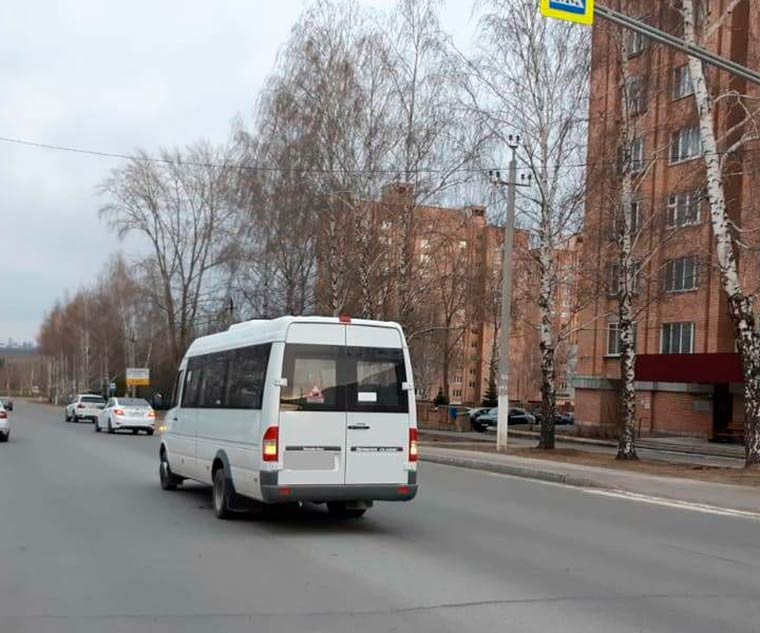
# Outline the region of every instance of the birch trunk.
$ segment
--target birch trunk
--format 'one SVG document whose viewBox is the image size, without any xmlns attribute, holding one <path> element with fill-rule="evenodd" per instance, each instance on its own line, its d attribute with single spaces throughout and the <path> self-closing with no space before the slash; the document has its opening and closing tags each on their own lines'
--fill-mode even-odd
<svg viewBox="0 0 760 633">
<path fill-rule="evenodd" d="M 538 302 L 541 317 L 540 336 L 542 415 L 540 435 L 538 448 L 545 450 L 555 449 L 556 376 L 554 327 L 553 320 L 553 305 L 554 261 L 551 244 L 543 240 L 540 249 L 541 285 Z"/>
<path fill-rule="evenodd" d="M 715 242 L 717 263 L 723 288 L 728 298 L 729 310 L 734 327 L 737 345 L 743 366 L 744 380 L 745 436 L 745 462 L 747 467 L 760 467 L 760 336 L 757 332 L 752 299 L 742 288 L 739 275 L 737 256 L 732 236 L 726 202 L 725 186 L 715 130 L 714 100 L 707 86 L 702 62 L 693 57 L 689 57 L 689 67 L 696 100 L 707 175 L 707 188 L 712 226 Z M 692 44 L 698 43 L 693 0 L 682 0 L 685 39 Z"/>
<path fill-rule="evenodd" d="M 619 279 L 613 280 L 617 285 L 616 292 L 618 307 L 618 330 L 621 379 L 619 397 L 620 422 L 619 427 L 617 460 L 638 460 L 635 441 L 636 406 L 635 371 L 635 332 L 633 298 L 636 282 L 636 266 L 633 255 L 634 239 L 634 219 L 632 215 L 632 206 L 634 199 L 634 170 L 632 148 L 636 135 L 635 123 L 632 116 L 628 83 L 630 76 L 628 60 L 629 54 L 626 38 L 623 33 L 621 45 L 621 98 L 622 116 L 621 143 L 624 150 L 621 167 L 621 184 L 619 206 L 617 210 L 619 231 L 616 236 L 618 247 L 618 261 Z"/>
<path fill-rule="evenodd" d="M 633 185 L 629 159 L 628 166 L 623 170 L 621 203 L 622 230 L 618 238 L 620 246 L 619 258 L 618 301 L 618 327 L 621 383 L 619 396 L 620 424 L 617 459 L 624 460 L 638 460 L 635 442 L 636 403 L 635 374 L 635 343 L 633 297 L 636 281 L 635 263 L 632 256 L 632 218 L 630 212 L 633 196 Z"/>
</svg>

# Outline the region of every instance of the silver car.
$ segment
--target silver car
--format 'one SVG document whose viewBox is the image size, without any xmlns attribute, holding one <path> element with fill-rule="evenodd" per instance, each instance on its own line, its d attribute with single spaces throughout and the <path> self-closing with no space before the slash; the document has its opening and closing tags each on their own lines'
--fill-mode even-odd
<svg viewBox="0 0 760 633">
<path fill-rule="evenodd" d="M 149 403 L 145 399 L 131 398 L 111 398 L 106 403 L 95 422 L 95 431 L 100 432 L 105 429 L 109 433 L 113 433 L 119 430 L 128 430 L 136 434 L 141 431 L 145 431 L 149 435 L 153 435 L 155 427 L 155 412 Z"/>
</svg>

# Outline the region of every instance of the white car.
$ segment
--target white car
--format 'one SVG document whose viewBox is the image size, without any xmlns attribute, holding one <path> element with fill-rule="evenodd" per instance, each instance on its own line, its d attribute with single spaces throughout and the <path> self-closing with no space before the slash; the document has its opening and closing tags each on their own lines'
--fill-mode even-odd
<svg viewBox="0 0 760 633">
<path fill-rule="evenodd" d="M 1 401 L 0 403 L 0 442 L 7 442 L 9 438 L 11 430 L 11 424 L 9 415 Z"/>
<path fill-rule="evenodd" d="M 71 403 L 66 406 L 65 413 L 65 422 L 77 422 L 84 419 L 87 420 L 96 421 L 100 412 L 105 404 L 105 400 L 102 396 L 91 394 L 81 394 L 74 397 Z"/>
<path fill-rule="evenodd" d="M 111 398 L 107 402 L 95 421 L 95 431 L 99 432 L 106 429 L 108 433 L 113 433 L 118 430 L 129 430 L 136 434 L 140 431 L 144 431 L 149 435 L 153 435 L 155 427 L 155 412 L 149 403 L 145 399 L 131 398 Z"/>
<path fill-rule="evenodd" d="M 284 317 L 270 321 L 251 321 L 231 326 L 228 331 L 194 340 L 181 364 L 160 450 L 160 475 L 162 488 L 173 491 L 186 478 L 213 485 L 212 501 L 215 513 L 222 519 L 248 503 L 273 504 L 306 501 L 326 504 L 331 513 L 344 517 L 359 517 L 376 501 L 410 501 L 417 493 L 418 444 L 414 392 L 408 348 L 401 327 L 396 323 L 319 317 Z"/>
</svg>

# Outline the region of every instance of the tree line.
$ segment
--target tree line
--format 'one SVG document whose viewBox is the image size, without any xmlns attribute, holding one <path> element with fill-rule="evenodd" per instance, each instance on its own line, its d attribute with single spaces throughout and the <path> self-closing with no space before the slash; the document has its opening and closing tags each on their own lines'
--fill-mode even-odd
<svg viewBox="0 0 760 633">
<path fill-rule="evenodd" d="M 433 0 L 401 0 L 390 12 L 373 12 L 350 0 L 319 0 L 306 9 L 293 29 L 254 106 L 253 120 L 237 119 L 230 139 L 221 147 L 200 140 L 183 149 L 143 151 L 116 167 L 100 189 L 104 202 L 100 216 L 121 236 L 139 236 L 142 253 L 114 257 L 96 284 L 55 305 L 40 331 L 40 345 L 53 363 L 61 390 L 94 385 L 132 363 L 151 365 L 162 389 L 168 390 L 173 370 L 193 337 L 225 328 L 233 321 L 290 314 L 342 314 L 396 320 L 404 326 L 413 344 L 417 385 L 442 372 L 446 385 L 457 361 L 451 354 L 464 329 L 471 297 L 449 228 L 426 221 L 423 209 L 434 204 L 452 207 L 489 203 L 489 220 L 498 226 L 504 218 L 503 192 L 490 186 L 485 173 L 506 163 L 508 134 L 521 133 L 521 171 L 533 177 L 518 199 L 518 225 L 530 234 L 537 336 L 543 414 L 540 446 L 554 447 L 557 360 L 580 329 L 598 326 L 579 317 L 605 284 L 617 299 L 615 310 L 594 319 L 618 318 L 622 364 L 620 398 L 620 457 L 635 458 L 635 317 L 643 299 L 634 286 L 652 270 L 642 272 L 638 227 L 631 215 L 635 193 L 647 171 L 636 163 L 635 89 L 625 63 L 628 36 L 617 30 L 620 51 L 618 116 L 623 123 L 615 157 L 602 157 L 599 166 L 587 155 L 591 32 L 538 16 L 534 0 L 485 0 L 478 3 L 473 48 L 463 53 L 441 26 L 439 4 Z M 727 218 L 721 191 L 730 163 L 714 164 L 705 151 L 711 216 L 720 254 L 718 262 L 745 368 L 748 461 L 760 461 L 760 390 L 754 369 L 760 362 L 750 294 L 737 282 L 735 251 L 742 243 Z M 614 222 L 617 267 L 614 279 L 587 262 L 574 270 L 561 265 L 559 252 L 573 233 L 602 229 L 582 226 L 588 197 L 597 196 Z M 691 63 L 704 146 L 715 148 L 707 121 L 714 95 L 706 91 L 700 64 Z M 690 29 L 695 2 L 682 2 L 674 9 L 694 42 L 710 38 L 726 16 L 714 16 Z M 478 301 L 498 329 L 500 280 L 495 272 Z M 385 205 L 383 193 L 391 182 L 404 186 L 404 195 Z M 558 306 L 559 293 L 571 283 L 578 288 L 571 305 Z M 738 126 L 732 136 L 749 139 Z M 431 251 L 420 257 L 422 240 Z M 595 186 L 605 181 L 603 195 Z"/>
</svg>

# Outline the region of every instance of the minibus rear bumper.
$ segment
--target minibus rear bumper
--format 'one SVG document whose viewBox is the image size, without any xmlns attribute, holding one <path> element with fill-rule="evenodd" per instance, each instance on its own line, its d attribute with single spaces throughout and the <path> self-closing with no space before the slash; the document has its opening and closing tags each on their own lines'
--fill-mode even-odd
<svg viewBox="0 0 760 633">
<path fill-rule="evenodd" d="M 285 503 L 301 501 L 317 502 L 338 501 L 410 501 L 416 496 L 418 488 L 416 481 L 416 473 L 410 473 L 409 483 L 403 484 L 356 484 L 334 485 L 294 485 L 286 484 L 280 485 L 275 482 L 265 482 L 276 478 L 277 473 L 267 472 L 262 472 L 261 483 L 262 500 L 267 503 Z"/>
</svg>

